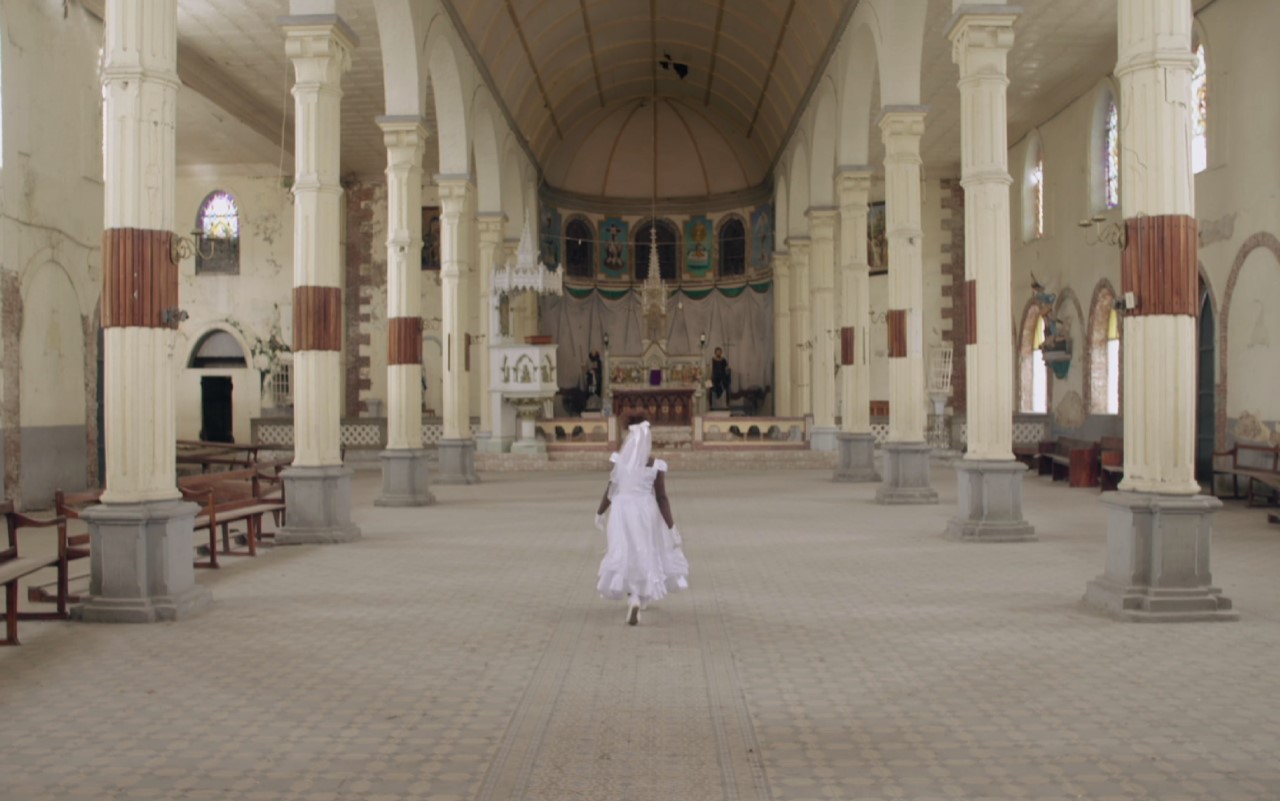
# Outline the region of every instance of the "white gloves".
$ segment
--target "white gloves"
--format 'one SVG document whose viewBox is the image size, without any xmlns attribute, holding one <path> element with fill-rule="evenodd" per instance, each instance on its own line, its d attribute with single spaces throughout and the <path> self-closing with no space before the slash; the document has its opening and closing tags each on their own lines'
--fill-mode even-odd
<svg viewBox="0 0 1280 801">
<path fill-rule="evenodd" d="M 604 532 L 606 529 L 606 515 L 602 513 L 597 513 L 595 516 L 595 526 L 599 531 Z"/>
</svg>

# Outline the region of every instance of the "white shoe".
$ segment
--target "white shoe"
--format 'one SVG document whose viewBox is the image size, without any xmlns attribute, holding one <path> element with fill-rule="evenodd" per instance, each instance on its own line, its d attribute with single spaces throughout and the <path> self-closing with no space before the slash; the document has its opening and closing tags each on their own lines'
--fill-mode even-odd
<svg viewBox="0 0 1280 801">
<path fill-rule="evenodd" d="M 628 625 L 635 626 L 640 622 L 640 612 L 641 608 L 638 603 L 633 601 L 629 606 L 628 609 L 626 621 Z"/>
</svg>

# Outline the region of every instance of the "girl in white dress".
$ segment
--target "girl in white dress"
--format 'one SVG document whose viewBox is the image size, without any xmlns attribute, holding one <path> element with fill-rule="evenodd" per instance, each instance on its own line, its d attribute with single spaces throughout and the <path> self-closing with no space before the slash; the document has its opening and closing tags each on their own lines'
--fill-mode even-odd
<svg viewBox="0 0 1280 801">
<path fill-rule="evenodd" d="M 641 610 L 671 591 L 687 588 L 688 563 L 680 547 L 680 535 L 676 530 L 665 488 L 664 475 L 668 468 L 664 461 L 651 458 L 651 433 L 648 421 L 630 425 L 628 436 L 620 452 L 610 456 L 614 464 L 610 482 L 600 503 L 596 517 L 596 527 L 606 530 L 604 513 L 612 508 L 607 523 L 607 552 L 599 568 L 598 592 L 605 600 L 627 600 L 626 624 L 638 625 Z"/>
</svg>

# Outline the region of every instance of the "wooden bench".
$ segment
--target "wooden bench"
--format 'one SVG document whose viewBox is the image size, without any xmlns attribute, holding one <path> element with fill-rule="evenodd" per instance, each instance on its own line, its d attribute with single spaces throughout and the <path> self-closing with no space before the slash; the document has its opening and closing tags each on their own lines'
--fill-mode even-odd
<svg viewBox="0 0 1280 801">
<path fill-rule="evenodd" d="M 1064 437 L 1060 437 L 1055 440 L 1040 442 L 1038 455 L 1040 475 L 1050 475 L 1053 481 L 1068 480 L 1070 487 L 1090 487 L 1098 484 L 1098 443 Z"/>
<path fill-rule="evenodd" d="M 14 512 L 11 502 L 5 502 L 0 505 L 0 510 L 5 516 L 8 538 L 8 547 L 0 552 L 0 582 L 5 589 L 6 615 L 6 636 L 0 645 L 19 645 L 17 626 L 19 619 L 53 620 L 67 618 L 66 520 L 60 517 L 49 520 L 39 520 Z M 48 567 L 56 567 L 58 574 L 57 612 L 20 612 L 18 608 L 18 580 Z M 56 552 L 47 556 L 23 557 L 19 555 L 18 531 L 27 528 L 43 528 L 56 527 L 59 533 Z"/>
<path fill-rule="evenodd" d="M 69 571 L 71 562 L 82 559 L 87 559 L 90 555 L 90 535 L 87 530 L 79 533 L 71 533 L 72 521 L 81 520 L 80 512 L 86 507 L 100 502 L 101 490 L 92 490 L 75 493 L 66 493 L 59 488 L 54 495 L 54 511 L 56 516 L 67 520 L 66 547 L 66 559 Z M 56 582 L 28 586 L 28 598 L 29 602 L 48 603 L 56 603 L 56 597 Z M 76 593 L 71 593 L 68 589 L 64 589 L 66 602 L 70 604 L 80 603 L 81 597 Z M 89 574 L 87 570 L 83 573 L 68 576 L 68 583 L 88 578 Z"/>
<path fill-rule="evenodd" d="M 1124 445 L 1122 437 L 1103 437 L 1100 442 L 1099 451 L 1099 486 L 1101 491 L 1111 491 L 1118 490 L 1118 486 L 1124 475 Z"/>
<path fill-rule="evenodd" d="M 1276 492 L 1280 492 L 1280 446 L 1268 446 L 1245 443 L 1236 443 L 1232 448 L 1226 451 L 1214 453 L 1214 488 L 1216 496 L 1216 476 L 1221 475 L 1231 475 L 1233 487 L 1232 499 L 1247 497 L 1248 503 L 1253 506 L 1256 495 L 1256 485 L 1260 484 L 1270 488 Z M 1247 482 L 1247 496 L 1240 495 L 1239 481 L 1243 477 Z"/>
<path fill-rule="evenodd" d="M 194 531 L 208 531 L 207 560 L 194 562 L 197 568 L 220 568 L 218 561 L 218 534 L 221 533 L 223 555 L 257 556 L 257 545 L 262 535 L 262 516 L 269 513 L 279 518 L 285 508 L 283 502 L 263 494 L 263 486 L 278 481 L 276 477 L 263 474 L 257 466 L 249 469 L 202 474 L 179 479 L 179 488 L 185 499 L 198 503 L 201 507 L 193 525 Z M 243 523 L 245 527 L 245 550 L 233 550 L 230 528 L 233 523 Z"/>
</svg>

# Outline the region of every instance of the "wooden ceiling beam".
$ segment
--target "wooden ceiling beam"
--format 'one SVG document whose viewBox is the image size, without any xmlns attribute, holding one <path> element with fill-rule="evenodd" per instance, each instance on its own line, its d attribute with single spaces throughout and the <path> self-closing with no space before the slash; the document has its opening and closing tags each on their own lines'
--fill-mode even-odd
<svg viewBox="0 0 1280 801">
<path fill-rule="evenodd" d="M 594 78 L 599 100 L 600 107 L 604 107 L 606 103 L 602 85 L 601 75 L 598 60 L 596 54 L 591 26 L 586 7 L 586 0 L 579 0 L 579 5 L 591 60 Z"/>
<path fill-rule="evenodd" d="M 505 6 L 530 66 L 534 78 L 543 99 L 544 105 L 559 139 L 563 140 L 563 133 L 554 108 L 542 79 L 540 71 L 529 46 L 524 30 L 514 9 L 511 0 L 505 0 Z"/>
</svg>

